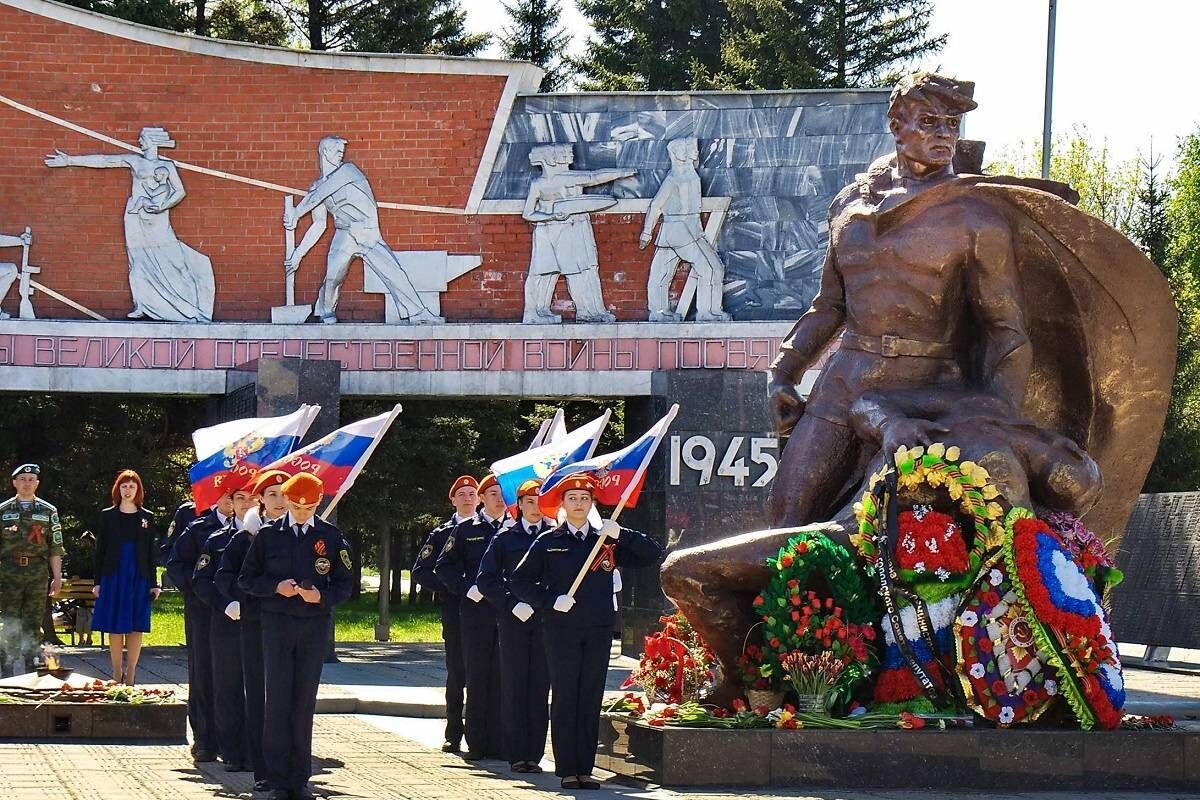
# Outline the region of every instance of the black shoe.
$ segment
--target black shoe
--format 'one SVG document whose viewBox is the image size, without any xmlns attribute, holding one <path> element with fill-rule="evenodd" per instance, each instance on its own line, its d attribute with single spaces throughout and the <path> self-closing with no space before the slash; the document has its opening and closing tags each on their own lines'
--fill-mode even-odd
<svg viewBox="0 0 1200 800">
<path fill-rule="evenodd" d="M 582 788 L 580 780 L 574 776 L 562 777 L 560 784 L 561 788 L 568 790 L 577 790 Z"/>
<path fill-rule="evenodd" d="M 477 751 L 468 750 L 462 754 L 462 758 L 466 761 L 477 761 L 482 760 L 486 757 L 484 753 Z"/>
<path fill-rule="evenodd" d="M 599 783 L 590 779 L 580 779 L 580 788 L 586 790 L 597 790 L 601 787 Z"/>
<path fill-rule="evenodd" d="M 531 774 L 540 774 L 544 771 L 537 763 L 533 762 L 526 762 L 525 767 L 525 772 Z"/>
<path fill-rule="evenodd" d="M 211 752 L 203 749 L 193 751 L 193 760 L 197 763 L 201 763 L 212 762 L 216 760 L 216 756 Z"/>
<path fill-rule="evenodd" d="M 248 769 L 244 765 L 238 762 L 228 761 L 224 763 L 224 771 L 232 773 L 235 772 L 244 772 Z"/>
<path fill-rule="evenodd" d="M 441 748 L 442 752 L 449 753 L 457 753 L 461 752 L 461 746 L 459 742 L 445 741 Z"/>
<path fill-rule="evenodd" d="M 273 789 L 269 796 L 269 800 L 291 800 L 291 793 L 285 789 Z"/>
<path fill-rule="evenodd" d="M 255 780 L 253 787 L 255 792 L 266 792 L 270 791 L 270 784 L 266 779 Z"/>
</svg>

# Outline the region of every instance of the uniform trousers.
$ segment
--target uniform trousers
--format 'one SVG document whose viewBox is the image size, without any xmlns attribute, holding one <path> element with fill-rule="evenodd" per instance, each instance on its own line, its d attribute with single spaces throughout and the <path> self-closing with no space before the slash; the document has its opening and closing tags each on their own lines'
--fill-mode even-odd
<svg viewBox="0 0 1200 800">
<path fill-rule="evenodd" d="M 256 615 L 241 617 L 240 632 L 243 680 L 245 689 L 245 708 L 247 755 L 250 764 L 253 768 L 255 781 L 267 779 L 262 747 L 264 726 L 264 678 L 262 628 L 261 619 Z"/>
<path fill-rule="evenodd" d="M 218 750 L 218 739 L 214 716 L 214 694 L 212 666 L 211 629 L 211 610 L 201 602 L 195 600 L 185 603 L 185 634 L 187 645 L 188 669 L 188 715 L 192 730 L 194 742 L 193 749 L 215 754 Z"/>
<path fill-rule="evenodd" d="M 525 624 L 509 614 L 501 616 L 499 623 L 499 640 L 502 686 L 503 731 L 510 764 L 522 762 L 538 763 L 544 756 L 549 715 L 549 679 L 541 619 L 536 617 Z"/>
<path fill-rule="evenodd" d="M 504 758 L 506 749 L 503 742 L 500 708 L 500 672 L 497 623 L 494 609 L 485 599 L 477 603 L 463 598 L 460 611 L 466 671 L 465 733 L 469 751 L 494 758 Z"/>
<path fill-rule="evenodd" d="M 442 634 L 445 645 L 446 677 L 445 692 L 446 718 L 445 741 L 457 744 L 461 742 L 464 734 L 463 712 L 466 681 L 466 672 L 459 598 L 450 594 L 439 598 L 442 624 Z"/>
<path fill-rule="evenodd" d="M 212 609 L 210 634 L 212 661 L 214 717 L 219 752 L 222 760 L 229 764 L 245 764 L 247 747 L 246 741 L 247 731 L 245 712 L 245 688 L 242 663 L 240 623 L 227 617 L 222 610 Z"/>
<path fill-rule="evenodd" d="M 261 614 L 263 659 L 265 686 L 263 753 L 267 778 L 273 790 L 299 791 L 304 789 L 312 773 L 311 760 L 313 719 L 319 682 L 332 626 L 332 615 L 296 616 L 263 610 Z"/>
<path fill-rule="evenodd" d="M 556 775 L 561 777 L 590 775 L 595 762 L 599 731 L 600 712 L 606 680 L 612 640 L 612 625 L 590 626 L 555 625 L 548 620 L 545 625 L 545 649 L 552 690 L 551 733 Z"/>
</svg>

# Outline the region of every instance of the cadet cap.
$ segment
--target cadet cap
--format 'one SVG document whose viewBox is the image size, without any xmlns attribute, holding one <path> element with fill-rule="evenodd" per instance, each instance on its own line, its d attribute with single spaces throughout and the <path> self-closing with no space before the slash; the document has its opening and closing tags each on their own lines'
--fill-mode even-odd
<svg viewBox="0 0 1200 800">
<path fill-rule="evenodd" d="M 40 475 L 40 467 L 36 464 L 28 463 L 19 466 L 13 471 L 12 476 L 14 479 L 20 475 L 25 474 L 31 474 L 36 476 Z"/>
<path fill-rule="evenodd" d="M 596 489 L 596 485 L 594 480 L 590 474 L 580 474 L 571 476 L 564 480 L 557 490 L 560 495 L 572 490 L 585 490 L 594 496 Z"/>
<path fill-rule="evenodd" d="M 281 470 L 267 470 L 257 475 L 252 486 L 251 493 L 255 495 L 261 495 L 265 489 L 270 487 L 284 484 L 291 476 L 287 473 Z"/>
<path fill-rule="evenodd" d="M 453 499 L 457 491 L 464 487 L 468 487 L 478 489 L 478 482 L 473 476 L 467 475 L 457 477 L 449 491 L 449 498 Z"/>
<path fill-rule="evenodd" d="M 317 503 L 323 495 L 323 482 L 313 474 L 305 472 L 301 472 L 294 475 L 282 484 L 281 489 L 287 499 L 300 505 L 309 505 Z"/>
<path fill-rule="evenodd" d="M 495 475 L 489 472 L 479 483 L 478 488 L 478 492 L 481 496 L 489 489 L 494 486 L 498 486 L 499 484 Z"/>
<path fill-rule="evenodd" d="M 538 496 L 542 482 L 535 479 L 530 479 L 523 482 L 518 488 L 517 495 L 518 500 L 528 496 Z"/>
</svg>

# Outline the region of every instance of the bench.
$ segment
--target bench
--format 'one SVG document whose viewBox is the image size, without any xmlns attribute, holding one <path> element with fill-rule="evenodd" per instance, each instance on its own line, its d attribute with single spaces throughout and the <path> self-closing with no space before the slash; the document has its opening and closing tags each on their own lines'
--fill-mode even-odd
<svg viewBox="0 0 1200 800">
<path fill-rule="evenodd" d="M 85 578 L 65 578 L 59 592 L 52 597 L 52 611 L 55 633 L 68 635 L 72 646 L 77 645 L 77 636 L 92 636 L 90 621 L 95 602 L 93 591 L 95 584 L 94 580 Z M 82 614 L 86 614 L 88 622 L 84 630 L 77 630 L 77 621 Z M 100 632 L 99 645 L 105 646 L 105 634 Z"/>
</svg>

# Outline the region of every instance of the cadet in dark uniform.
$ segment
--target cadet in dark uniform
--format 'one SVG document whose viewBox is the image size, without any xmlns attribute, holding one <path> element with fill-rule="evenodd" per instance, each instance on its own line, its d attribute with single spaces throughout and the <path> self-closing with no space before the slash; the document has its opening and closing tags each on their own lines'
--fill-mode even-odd
<svg viewBox="0 0 1200 800">
<path fill-rule="evenodd" d="M 58 593 L 62 584 L 62 561 L 64 553 L 61 525 L 56 507 L 35 495 L 40 482 L 40 468 L 35 464 L 23 464 L 12 472 L 12 483 L 17 495 L 0 504 L 0 608 L 9 619 L 4 643 L 0 650 L 0 673 L 33 672 L 35 659 L 43 639 L 43 619 L 47 609 L 48 597 Z"/>
<path fill-rule="evenodd" d="M 445 691 L 446 719 L 445 739 L 442 748 L 443 752 L 460 752 L 463 733 L 463 714 L 466 671 L 461 632 L 460 609 L 460 597 L 446 590 L 433 572 L 436 561 L 453 529 L 459 524 L 473 516 L 478 502 L 478 483 L 474 477 L 468 475 L 457 478 L 450 488 L 449 499 L 456 509 L 451 518 L 431 531 L 420 550 L 411 572 L 412 582 L 435 592 L 441 616 L 442 634 L 445 645 L 446 677 Z"/>
<path fill-rule="evenodd" d="M 479 565 L 485 551 L 506 517 L 506 506 L 501 489 L 494 476 L 489 474 L 479 484 L 479 494 L 484 506 L 476 515 L 458 525 L 447 539 L 435 566 L 435 575 L 449 592 L 462 598 L 460 610 L 466 669 L 467 696 L 465 714 L 465 732 L 468 748 L 464 759 L 505 758 L 506 752 L 501 731 L 498 633 L 495 609 L 486 602 L 476 583 Z"/>
<path fill-rule="evenodd" d="M 567 594 L 580 569 L 586 563 L 599 534 L 586 521 L 593 502 L 594 482 L 589 475 L 577 475 L 559 484 L 567 522 L 537 538 L 513 573 L 509 584 L 517 597 L 545 615 L 545 644 L 553 694 L 551 724 L 555 771 L 565 789 L 596 789 L 600 785 L 591 779 L 598 739 L 599 719 L 610 652 L 614 616 L 612 569 L 655 565 L 662 557 L 662 548 L 643 533 L 621 528 L 609 519 L 602 526 L 610 537 L 593 561 L 574 597 Z"/>
<path fill-rule="evenodd" d="M 498 616 L 503 728 L 511 768 L 518 773 L 541 773 L 539 763 L 544 755 L 549 714 L 549 677 L 543 640 L 543 613 L 513 595 L 509 582 L 512 572 L 523 559 L 534 540 L 551 527 L 543 518 L 538 502 L 539 480 L 527 480 L 518 488 L 517 524 L 505 527 L 494 537 L 481 562 L 477 578 L 478 588 L 495 608 Z"/>
<path fill-rule="evenodd" d="M 172 520 L 167 529 L 164 537 L 159 546 L 159 561 L 161 565 L 165 566 L 170 556 L 171 549 L 178 536 L 193 521 L 199 516 L 193 501 L 187 501 L 178 506 L 173 515 Z"/>
<path fill-rule="evenodd" d="M 265 689 L 263 666 L 262 631 L 259 601 L 238 588 L 237 580 L 253 538 L 261 528 L 274 523 L 284 516 L 287 506 L 280 486 L 291 476 L 281 470 L 271 470 L 257 474 L 250 492 L 260 500 L 261 510 L 251 508 L 242 520 L 242 527 L 233 535 L 222 556 L 215 575 L 215 587 L 225 603 L 225 614 L 240 621 L 239 629 L 245 702 L 247 757 L 254 774 L 254 790 L 264 792 L 270 789 L 262 749 Z"/>
<path fill-rule="evenodd" d="M 251 542 L 238 581 L 239 589 L 261 600 L 265 690 L 263 751 L 272 800 L 310 800 L 314 797 L 307 785 L 311 774 L 313 716 L 321 672 L 333 624 L 333 607 L 351 597 L 354 574 L 349 546 L 336 527 L 314 516 L 324 485 L 315 475 L 301 472 L 288 479 L 282 486 L 289 512 L 279 521 L 261 529 Z"/>
<path fill-rule="evenodd" d="M 214 717 L 211 635 L 211 618 L 209 608 L 194 592 L 192 579 L 208 537 L 228 525 L 233 513 L 232 493 L 226 490 L 210 509 L 190 523 L 174 539 L 166 565 L 167 574 L 183 596 L 188 663 L 188 714 L 193 734 L 193 754 L 197 762 L 213 761 L 218 750 L 218 737 Z"/>
<path fill-rule="evenodd" d="M 239 614 L 231 614 L 230 603 L 218 590 L 215 581 L 217 571 L 227 547 L 240 528 L 247 511 L 257 505 L 250 490 L 244 486 L 237 486 L 232 495 L 234 515 L 225 526 L 209 536 L 204 545 L 193 576 L 193 591 L 197 598 L 209 608 L 213 688 L 214 716 L 219 754 L 227 772 L 245 772 L 249 747 L 245 711 L 245 688 L 243 674 Z M 230 481 L 241 483 L 243 479 L 231 477 Z"/>
</svg>

